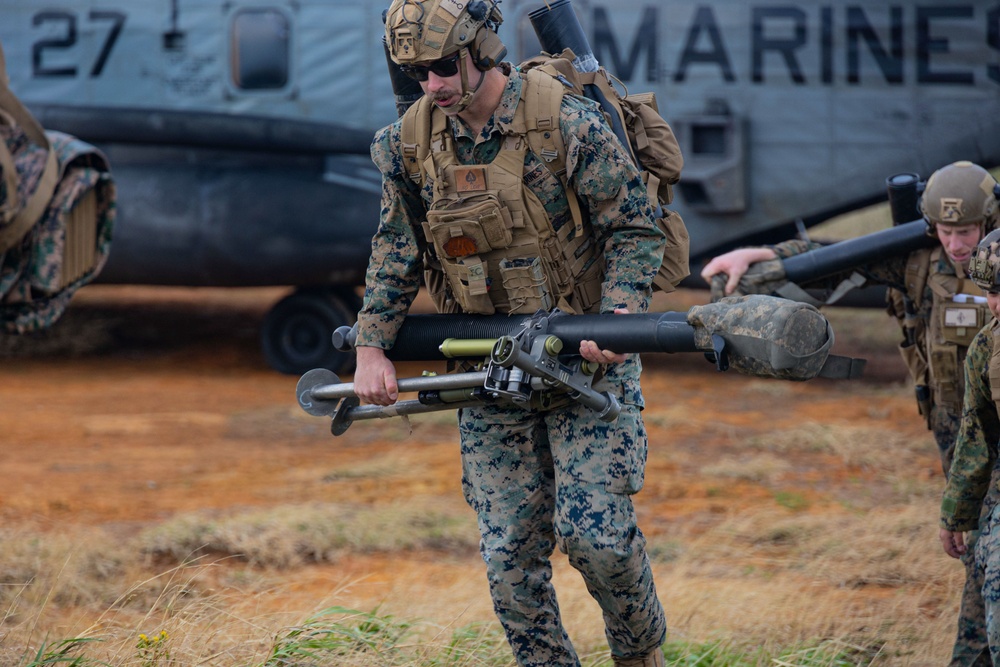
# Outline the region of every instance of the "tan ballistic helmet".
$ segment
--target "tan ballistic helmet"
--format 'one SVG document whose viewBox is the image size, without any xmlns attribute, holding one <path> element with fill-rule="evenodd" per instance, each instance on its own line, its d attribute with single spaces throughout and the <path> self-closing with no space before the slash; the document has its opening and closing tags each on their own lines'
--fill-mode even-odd
<svg viewBox="0 0 1000 667">
<path fill-rule="evenodd" d="M 984 231 L 993 229 L 997 222 L 997 196 L 994 189 L 997 183 L 990 173 L 980 166 L 968 161 L 959 161 L 946 166 L 934 172 L 928 180 L 920 201 L 920 210 L 932 229 L 937 225 L 956 226 L 980 224 Z"/>
<path fill-rule="evenodd" d="M 495 32 L 502 21 L 497 0 L 393 0 L 385 15 L 386 40 L 393 61 L 401 65 L 434 61 L 453 54 L 463 47 L 468 48 L 478 69 L 483 70 L 495 67 L 506 54 L 506 49 Z"/>
<path fill-rule="evenodd" d="M 1000 230 L 994 230 L 981 240 L 974 250 L 970 259 L 969 270 L 969 276 L 979 287 L 986 291 L 1000 291 L 1000 253 Z"/>
</svg>

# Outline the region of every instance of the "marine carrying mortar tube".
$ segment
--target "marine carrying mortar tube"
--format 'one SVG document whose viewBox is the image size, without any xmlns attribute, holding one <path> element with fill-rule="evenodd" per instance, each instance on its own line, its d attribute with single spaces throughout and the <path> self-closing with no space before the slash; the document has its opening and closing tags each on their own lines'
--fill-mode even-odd
<svg viewBox="0 0 1000 667">
<path fill-rule="evenodd" d="M 918 249 L 932 247 L 939 243 L 936 237 L 929 236 L 927 223 L 922 218 L 863 236 L 835 243 L 781 260 L 786 280 L 799 284 L 817 280 L 879 260 L 889 257 L 906 255 Z"/>
</svg>

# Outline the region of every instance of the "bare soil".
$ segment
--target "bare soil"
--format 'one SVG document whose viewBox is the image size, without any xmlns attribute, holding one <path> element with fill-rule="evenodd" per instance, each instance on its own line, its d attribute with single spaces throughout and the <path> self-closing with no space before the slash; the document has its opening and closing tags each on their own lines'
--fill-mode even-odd
<svg viewBox="0 0 1000 667">
<path fill-rule="evenodd" d="M 48 333 L 16 339 L 0 337 L 0 521 L 52 531 L 98 525 L 126 538 L 142 528 L 188 512 L 342 501 L 388 506 L 430 496 L 450 506 L 462 506 L 457 435 L 445 418 L 359 422 L 338 439 L 329 435 L 329 420 L 305 415 L 295 403 L 295 378 L 268 369 L 258 348 L 257 325 L 284 290 L 209 290 L 90 286 L 80 291 L 66 316 Z M 878 507 L 885 471 L 865 464 L 863 456 L 792 446 L 783 448 L 757 476 L 747 472 L 763 458 L 745 446 L 809 424 L 883 428 L 922 445 L 904 452 L 907 476 L 921 483 L 944 484 L 932 438 L 918 417 L 884 314 L 830 314 L 838 334 L 837 352 L 870 359 L 865 379 L 853 382 L 820 380 L 800 384 L 758 380 L 716 371 L 700 354 L 647 356 L 643 380 L 651 444 L 646 487 L 636 498 L 642 528 L 652 544 L 687 544 L 721 524 L 753 513 L 791 511 L 836 519 L 862 498 L 864 507 Z M 490 618 L 490 603 L 477 554 L 412 553 L 347 557 L 335 563 L 266 574 L 269 593 L 262 603 L 274 609 L 306 614 L 332 602 L 361 609 L 384 605 L 405 616 L 444 614 L 450 624 Z M 936 635 L 930 653 L 906 664 L 941 664 L 949 651 L 958 573 L 926 605 Z M 825 596 L 848 596 L 859 611 L 899 593 L 898 584 L 843 582 L 807 591 L 814 607 Z M 696 573 L 707 581 L 774 565 L 775 553 L 749 547 L 745 553 L 718 554 Z M 683 635 L 700 635 L 697 608 L 673 607 L 674 594 L 684 604 L 684 585 L 665 574 L 660 588 L 674 627 Z M 657 299 L 656 310 L 682 310 L 707 300 L 707 294 L 690 291 Z M 566 623 L 589 633 L 600 626 L 596 608 L 584 604 Z M 366 465 L 383 467 L 385 475 L 335 475 L 331 472 Z M 936 517 L 926 516 L 927 549 L 936 549 Z M 556 584 L 569 587 L 570 574 L 560 564 Z M 418 375 L 423 366 L 406 364 L 399 375 Z M 586 600 L 586 594 L 569 592 L 560 600 Z M 871 321 L 890 335 L 872 338 Z M 727 463 L 745 474 L 725 473 Z M 725 594 L 737 599 L 738 587 Z"/>
</svg>

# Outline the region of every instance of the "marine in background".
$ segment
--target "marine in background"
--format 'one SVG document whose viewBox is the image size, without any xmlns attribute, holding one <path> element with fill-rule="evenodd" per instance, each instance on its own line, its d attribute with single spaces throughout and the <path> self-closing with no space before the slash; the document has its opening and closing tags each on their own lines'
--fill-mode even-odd
<svg viewBox="0 0 1000 667">
<path fill-rule="evenodd" d="M 994 319 L 977 334 L 969 347 L 965 362 L 966 387 L 962 417 L 949 477 L 942 499 L 939 538 L 945 553 L 955 558 L 972 559 L 982 586 L 986 632 L 993 666 L 1000 666 L 1000 523 L 1000 514 L 995 503 L 987 500 L 997 494 L 997 481 L 994 475 L 1000 438 L 1000 347 L 997 340 L 1000 333 L 1000 279 L 1000 229 L 989 233 L 976 248 L 970 267 L 970 276 L 987 294 L 988 305 Z M 977 533 L 979 538 L 970 540 Z"/>
<path fill-rule="evenodd" d="M 998 225 L 997 181 L 986 170 L 973 163 L 961 160 L 932 173 L 920 198 L 920 210 L 928 226 L 928 233 L 937 237 L 939 245 L 860 266 L 841 275 L 831 276 L 818 285 L 799 285 L 830 290 L 856 277 L 889 287 L 888 309 L 905 334 L 899 349 L 916 387 L 919 409 L 935 438 L 944 474 L 949 476 L 962 412 L 962 400 L 965 392 L 963 366 L 970 343 L 990 317 L 986 294 L 968 275 L 970 260 L 978 243 Z M 722 293 L 733 294 L 745 274 L 752 271 L 768 284 L 768 291 L 781 279 L 780 260 L 817 248 L 818 244 L 795 239 L 775 245 L 734 250 L 711 260 L 700 273 L 705 280 L 722 286 Z M 951 666 L 988 664 L 980 577 L 974 570 L 971 556 L 962 556 L 967 572 Z M 984 516 L 997 501 L 996 494 L 990 494 L 983 507 Z"/>
</svg>

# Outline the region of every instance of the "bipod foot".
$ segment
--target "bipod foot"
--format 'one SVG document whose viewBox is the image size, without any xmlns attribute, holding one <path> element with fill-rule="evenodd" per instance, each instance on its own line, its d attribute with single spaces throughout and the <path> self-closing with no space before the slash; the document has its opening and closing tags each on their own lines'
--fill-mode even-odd
<svg viewBox="0 0 1000 667">
<path fill-rule="evenodd" d="M 344 401 L 317 398 L 313 396 L 313 390 L 321 386 L 340 384 L 338 376 L 328 369 L 321 368 L 308 371 L 299 380 L 296 387 L 296 397 L 301 408 L 310 415 L 317 416 L 334 416 L 338 411 L 338 406 Z"/>
</svg>

